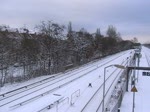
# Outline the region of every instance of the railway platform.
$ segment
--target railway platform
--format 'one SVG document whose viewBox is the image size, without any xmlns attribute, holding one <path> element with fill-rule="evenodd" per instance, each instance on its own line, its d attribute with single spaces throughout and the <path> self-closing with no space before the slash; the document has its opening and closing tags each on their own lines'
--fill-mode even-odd
<svg viewBox="0 0 150 112">
<path fill-rule="evenodd" d="M 150 76 L 145 74 L 149 74 L 150 72 L 150 71 L 146 70 L 141 70 L 137 71 L 136 69 L 135 74 L 136 77 L 135 86 L 137 90 L 137 92 L 135 92 L 135 96 L 133 99 L 134 93 L 130 90 L 132 90 L 133 86 L 131 86 L 131 80 L 129 83 L 129 91 L 127 92 L 126 93 L 123 99 L 122 104 L 120 110 L 120 112 L 149 112 L 150 108 L 149 102 L 150 94 L 150 87 L 149 89 L 150 81 Z M 143 67 L 150 67 L 149 65 L 150 57 L 150 50 L 144 47 L 143 47 L 141 52 L 142 56 L 140 60 L 140 65 L 138 66 Z"/>
</svg>

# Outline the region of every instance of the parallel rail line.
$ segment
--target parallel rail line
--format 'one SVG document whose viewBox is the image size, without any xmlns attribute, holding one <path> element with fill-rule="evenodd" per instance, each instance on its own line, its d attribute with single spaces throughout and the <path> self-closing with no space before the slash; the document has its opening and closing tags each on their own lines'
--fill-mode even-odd
<svg viewBox="0 0 150 112">
<path fill-rule="evenodd" d="M 114 58 L 114 59 L 108 61 L 102 65 L 89 71 L 78 77 L 74 79 L 59 86 L 48 91 L 41 94 L 30 99 L 23 102 L 19 103 L 19 105 L 23 104 L 37 98 L 41 96 L 43 96 L 50 93 L 51 92 L 55 90 L 68 84 L 82 77 L 95 70 L 101 67 L 115 59 L 119 58 L 120 57 L 125 54 L 127 53 L 124 53 L 120 55 L 119 56 Z M 10 101 L 4 104 L 0 105 L 0 107 L 1 107 L 10 103 L 24 97 L 31 94 L 40 90 L 41 89 L 39 89 L 35 91 L 20 97 Z M 87 68 L 72 75 L 68 77 L 66 78 L 68 78 L 76 74 L 88 69 L 91 68 L 91 66 Z M 59 82 L 63 80 L 65 79 L 63 79 L 61 80 L 60 80 L 56 82 L 51 84 L 51 85 Z M 16 91 L 14 90 L 12 91 L 6 93 L 6 94 Z M 42 81 L 50 79 L 52 77 L 47 78 L 49 79 L 45 79 Z M 27 86 L 33 85 L 36 84 L 34 83 Z M 98 65 L 96 65 L 92 66 L 93 67 Z M 15 89 L 18 90 L 20 89 Z M 4 95 L 3 93 L 2 96 Z M 39 82 L 41 82 L 40 80 Z M 36 83 L 38 83 L 37 81 Z"/>
<path fill-rule="evenodd" d="M 1 95 L 2 96 L 3 96 L 10 93 L 14 92 L 18 91 L 16 94 L 10 94 L 10 96 L 4 97 L 1 99 L 0 100 L 1 101 L 11 97 L 19 94 L 24 92 L 28 90 L 30 90 L 36 87 L 40 86 L 44 84 L 49 83 L 49 81 L 51 81 L 58 80 L 56 79 L 64 77 L 70 74 L 68 73 L 65 75 L 60 76 L 62 75 L 59 76 L 61 77 L 57 77 L 54 79 L 52 79 L 56 76 L 52 76 L 48 78 L 44 79 L 40 81 L 38 81 L 36 82 L 22 87 L 8 92 Z M 77 74 L 81 72 L 85 71 L 90 68 L 97 66 L 97 64 L 90 66 L 82 70 L 78 71 L 78 72 L 71 75 L 65 78 L 64 79 L 68 78 Z M 40 88 L 42 89 L 51 85 L 53 84 L 48 84 L 50 85 Z M 42 82 L 46 80 L 47 80 L 49 80 L 46 82 Z M 35 85 L 36 86 L 30 87 L 33 85 Z M 56 82 L 62 81 L 60 80 Z M 23 91 L 19 91 L 17 90 L 21 90 Z M 39 84 L 37 85 L 34 84 Z M 21 89 L 26 89 L 24 90 Z M 118 56 L 117 58 L 119 58 Z"/>
</svg>

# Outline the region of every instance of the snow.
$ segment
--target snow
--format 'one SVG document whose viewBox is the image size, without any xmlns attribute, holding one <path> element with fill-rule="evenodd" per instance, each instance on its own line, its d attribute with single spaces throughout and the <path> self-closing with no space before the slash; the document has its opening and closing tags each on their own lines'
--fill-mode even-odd
<svg viewBox="0 0 150 112">
<path fill-rule="evenodd" d="M 87 106 L 84 111 L 85 112 L 94 112 L 98 107 L 102 101 L 102 95 L 103 91 L 101 87 L 103 83 L 104 69 L 104 67 L 111 65 L 117 64 L 121 64 L 125 65 L 127 61 L 127 57 L 133 56 L 133 51 L 131 55 L 132 50 L 128 50 L 105 58 L 101 60 L 97 60 L 97 61 L 72 70 L 64 73 L 57 74 L 56 76 L 45 83 L 36 87 L 34 87 L 19 94 L 13 96 L 4 100 L 0 100 L 0 105 L 9 102 L 11 102 L 6 105 L 0 107 L 0 112 L 36 112 L 48 106 L 49 105 L 53 105 L 51 109 L 47 110 L 49 112 L 80 112 L 87 103 L 99 88 L 100 88 L 96 95 L 95 95 L 91 101 Z M 110 67 L 107 69 L 106 78 L 110 77 L 106 83 L 106 93 L 108 89 L 111 86 L 106 97 L 105 105 L 109 99 L 112 92 L 116 84 L 119 79 L 119 73 L 123 71 L 114 67 Z M 18 82 L 18 86 L 15 85 L 7 86 L 3 89 L 1 89 L 1 93 L 5 93 L 7 91 L 11 88 L 14 89 L 42 80 L 42 79 L 50 77 L 51 76 L 48 76 L 44 77 L 38 78 L 19 84 Z M 21 106 L 13 107 L 15 105 L 28 100 L 29 99 L 34 97 L 36 96 L 40 96 L 37 98 L 29 101 L 25 103 Z M 88 87 L 88 83 L 92 83 L 92 87 Z M 101 112 L 102 107 L 101 105 L 98 111 Z M 49 91 L 49 93 L 45 94 L 44 93 L 46 92 Z M 60 103 L 56 103 L 61 99 Z M 115 82 L 112 84 L 113 79 Z M 113 73 L 112 77 L 110 74 Z M 116 81 L 115 78 L 115 77 L 117 77 Z M 117 59 L 115 58 L 118 57 Z"/>
<path fill-rule="evenodd" d="M 149 100 L 150 96 L 150 87 L 149 89 L 150 81 L 150 77 L 148 76 L 142 76 L 142 72 L 150 72 L 150 71 L 140 70 L 138 75 L 138 71 L 136 71 L 137 76 L 138 80 L 138 82 L 136 82 L 136 87 L 138 91 L 138 92 L 135 93 L 135 110 L 133 111 L 138 112 L 149 112 L 150 110 Z M 133 107 L 132 109 L 133 103 L 133 93 L 131 91 L 131 86 L 129 86 L 129 92 L 126 92 L 124 97 L 123 100 L 121 107 L 121 112 L 134 112 L 132 111 Z M 146 57 L 147 54 L 149 59 L 150 55 L 150 49 L 146 48 L 147 47 L 142 47 L 142 51 L 141 52 L 142 56 L 140 60 L 140 66 L 143 67 L 149 67 L 148 64 Z M 131 85 L 131 82 L 130 83 Z"/>
</svg>

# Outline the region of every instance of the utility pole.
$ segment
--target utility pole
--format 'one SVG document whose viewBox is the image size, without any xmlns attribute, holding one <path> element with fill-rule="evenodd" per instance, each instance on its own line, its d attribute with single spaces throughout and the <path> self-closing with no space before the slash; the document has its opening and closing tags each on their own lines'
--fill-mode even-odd
<svg viewBox="0 0 150 112">
<path fill-rule="evenodd" d="M 135 86 L 131 89 L 131 92 L 133 92 L 133 103 L 132 108 L 132 112 L 134 112 L 135 104 L 135 92 L 137 92 L 137 90 Z"/>
<path fill-rule="evenodd" d="M 138 68 L 139 66 L 141 56 L 140 52 L 138 55 Z M 138 71 L 137 76 L 137 83 L 138 81 L 139 73 L 139 69 Z"/>
</svg>

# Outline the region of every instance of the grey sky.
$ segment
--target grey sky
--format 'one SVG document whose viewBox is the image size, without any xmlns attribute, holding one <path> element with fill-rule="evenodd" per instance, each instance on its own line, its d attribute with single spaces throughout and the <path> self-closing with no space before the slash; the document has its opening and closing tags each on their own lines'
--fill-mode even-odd
<svg viewBox="0 0 150 112">
<path fill-rule="evenodd" d="M 0 24 L 5 24 L 10 26 L 11 27 L 21 27 L 25 24 L 29 29 L 33 29 L 35 25 L 39 24 L 41 22 L 39 21 L 48 20 L 52 20 L 60 24 L 63 24 L 67 25 L 69 21 L 71 21 L 73 25 L 73 30 L 78 30 L 83 27 L 87 29 L 87 30 L 91 32 L 95 32 L 97 28 L 101 28 L 102 33 L 105 34 L 108 25 L 114 25 L 122 35 L 123 39 L 130 39 L 134 37 L 137 37 L 141 42 L 145 42 L 150 41 L 149 34 L 150 36 L 150 17 L 149 13 L 150 9 L 150 1 L 148 0 L 0 0 Z"/>
</svg>

